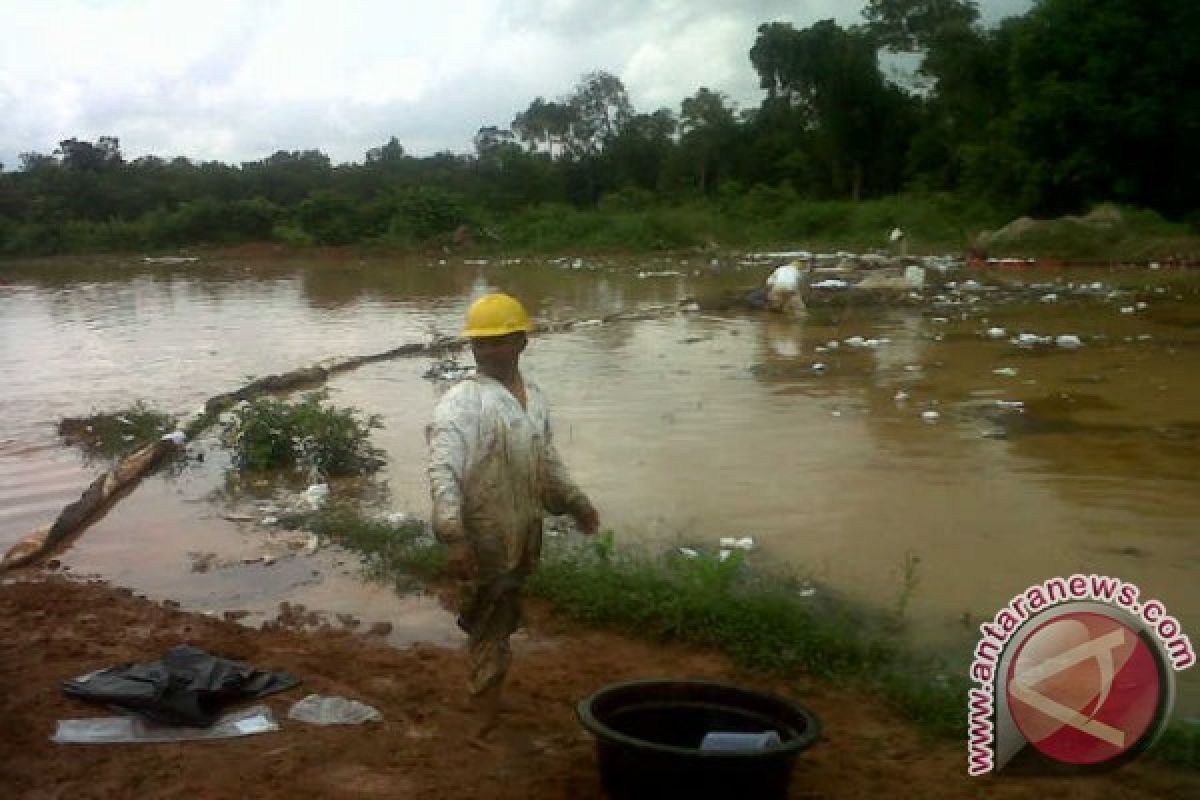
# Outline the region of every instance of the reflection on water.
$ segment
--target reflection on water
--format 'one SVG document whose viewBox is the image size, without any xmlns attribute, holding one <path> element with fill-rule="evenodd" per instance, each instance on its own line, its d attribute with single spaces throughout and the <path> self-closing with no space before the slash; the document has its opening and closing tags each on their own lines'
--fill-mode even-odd
<svg viewBox="0 0 1200 800">
<path fill-rule="evenodd" d="M 1018 278 L 1055 282 L 1060 302 L 1046 304 L 1033 295 L 948 293 L 934 308 L 818 310 L 802 321 L 759 315 L 685 315 L 585 327 L 533 340 L 525 364 L 551 397 L 560 449 L 610 525 L 628 539 L 715 544 L 719 536 L 754 536 L 760 548 L 751 558 L 792 564 L 875 606 L 895 607 L 903 591 L 906 557 L 920 556 L 916 590 L 908 604 L 914 638 L 959 652 L 977 624 L 1027 585 L 1057 574 L 1094 571 L 1134 581 L 1200 633 L 1195 522 L 1200 516 L 1199 306 L 1196 276 L 1176 272 L 1099 271 Z M 718 274 L 681 267 L 682 275 L 639 278 L 636 273 L 665 271 L 662 262 L 598 263 L 580 271 L 530 263 L 488 266 L 371 260 L 342 263 L 219 264 L 155 272 L 112 262 L 5 271 L 0 296 L 0 543 L 7 544 L 46 516 L 84 471 L 52 438 L 56 419 L 141 401 L 179 413 L 255 374 L 283 371 L 333 356 L 372 353 L 455 329 L 473 295 L 498 288 L 520 296 L 542 319 L 588 317 L 761 280 L 756 272 Z M 186 554 L 204 537 L 234 552 L 252 535 L 218 519 L 203 498 L 220 476 L 207 468 L 173 483 L 155 478 L 116 509 L 67 556 L 68 563 L 216 607 L 319 596 L 330 605 L 355 591 L 284 564 L 210 575 L 190 574 Z M 395 509 L 426 514 L 424 429 L 436 398 L 423 360 L 372 364 L 333 381 L 334 400 L 383 415 L 387 427 L 375 437 L 391 456 L 385 474 Z M 1021 333 L 1080 336 L 1082 348 L 1019 347 L 1010 340 Z M 157 551 L 156 577 L 130 554 Z M 1067 282 L 1106 287 L 1091 295 L 1072 294 Z"/>
</svg>

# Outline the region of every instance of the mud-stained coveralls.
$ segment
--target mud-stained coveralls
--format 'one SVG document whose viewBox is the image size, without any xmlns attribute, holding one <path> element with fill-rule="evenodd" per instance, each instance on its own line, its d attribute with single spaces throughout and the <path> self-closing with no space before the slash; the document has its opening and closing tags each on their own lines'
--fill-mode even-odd
<svg viewBox="0 0 1200 800">
<path fill-rule="evenodd" d="M 448 546 L 465 538 L 477 562 L 477 578 L 464 583 L 460 599 L 460 625 L 467 629 L 470 692 L 478 694 L 503 680 L 511 658 L 508 638 L 518 625 L 520 586 L 541 555 L 543 512 L 580 514 L 592 508 L 587 497 L 571 480 L 554 446 L 544 397 L 536 383 L 524 381 L 527 405 L 524 409 L 504 384 L 482 374 L 461 381 L 447 392 L 436 407 L 430 435 L 431 459 L 429 468 L 435 533 Z"/>
</svg>

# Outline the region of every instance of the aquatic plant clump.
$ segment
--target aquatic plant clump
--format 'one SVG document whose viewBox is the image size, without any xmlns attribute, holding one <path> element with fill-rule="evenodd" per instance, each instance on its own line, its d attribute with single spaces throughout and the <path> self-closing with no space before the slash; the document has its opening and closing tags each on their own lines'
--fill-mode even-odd
<svg viewBox="0 0 1200 800">
<path fill-rule="evenodd" d="M 133 452 L 143 446 L 159 439 L 175 427 L 175 419 L 169 414 L 149 408 L 140 401 L 130 408 L 113 412 L 95 412 L 89 416 L 80 418 L 68 417 L 58 423 L 58 433 L 66 443 L 80 448 L 87 458 L 100 458 L 115 459 Z"/>
<path fill-rule="evenodd" d="M 264 397 L 241 403 L 231 410 L 222 430 L 222 442 L 233 450 L 233 465 L 240 470 L 259 471 L 292 467 L 306 469 L 315 477 L 326 478 L 337 475 L 361 474 L 373 471 L 383 464 L 383 452 L 369 444 L 370 430 L 383 427 L 379 415 L 362 416 L 356 409 L 335 407 L 324 403 L 326 392 L 307 393 L 299 402 L 290 403 L 276 398 Z"/>
</svg>

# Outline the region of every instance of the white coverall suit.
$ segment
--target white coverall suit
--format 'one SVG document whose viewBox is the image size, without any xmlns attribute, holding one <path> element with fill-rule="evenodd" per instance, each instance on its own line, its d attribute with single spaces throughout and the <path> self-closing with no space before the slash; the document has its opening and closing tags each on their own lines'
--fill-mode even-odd
<svg viewBox="0 0 1200 800">
<path fill-rule="evenodd" d="M 520 584 L 537 563 L 541 550 L 543 512 L 580 514 L 592 507 L 586 495 L 572 482 L 554 446 L 544 396 L 536 384 L 524 380 L 527 404 L 524 409 L 504 384 L 481 374 L 462 380 L 445 394 L 436 407 L 430 433 L 431 460 L 429 468 L 435 533 L 445 544 L 457 544 L 461 537 L 469 545 L 477 565 L 477 578 L 464 584 L 460 604 L 460 625 L 468 631 L 469 690 L 476 695 L 504 680 L 511 657 L 508 638 L 518 623 Z"/>
</svg>

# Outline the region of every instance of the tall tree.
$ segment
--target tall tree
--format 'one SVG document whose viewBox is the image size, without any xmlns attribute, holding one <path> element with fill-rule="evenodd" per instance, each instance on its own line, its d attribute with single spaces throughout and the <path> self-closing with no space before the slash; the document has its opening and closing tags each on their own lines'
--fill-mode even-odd
<svg viewBox="0 0 1200 800">
<path fill-rule="evenodd" d="M 572 112 L 569 144 L 576 156 L 593 155 L 599 152 L 620 133 L 633 117 L 633 107 L 623 83 L 618 77 L 603 71 L 584 74 L 567 103 Z"/>
<path fill-rule="evenodd" d="M 565 103 L 547 102 L 541 96 L 532 101 L 526 111 L 517 113 L 512 122 L 511 128 L 521 141 L 526 143 L 531 152 L 544 146 L 546 152 L 551 158 L 555 158 L 555 146 L 558 145 L 560 155 L 565 149 L 565 143 L 571 127 L 572 109 Z"/>
<path fill-rule="evenodd" d="M 779 106 L 800 109 L 817 154 L 827 167 L 829 186 L 834 194 L 859 199 L 866 190 L 895 190 L 893 177 L 903 161 L 904 138 L 896 129 L 906 119 L 906 101 L 897 88 L 887 86 L 879 70 L 874 39 L 861 30 L 840 28 L 833 20 L 824 20 L 798 32 L 785 22 L 759 26 L 759 36 L 749 54 L 768 96 L 763 107 Z"/>
<path fill-rule="evenodd" d="M 1041 0 L 1016 30 L 1011 69 L 1013 107 L 1010 121 L 1015 146 L 1028 161 L 1027 190 L 1041 212 L 1072 210 L 1103 199 L 1148 206 L 1176 214 L 1200 207 L 1200 188 L 1192 177 L 1200 174 L 1200 36 L 1200 3 L 1173 0 Z"/>
</svg>

